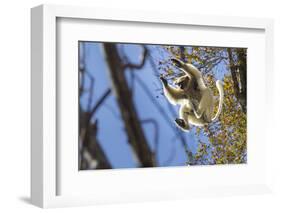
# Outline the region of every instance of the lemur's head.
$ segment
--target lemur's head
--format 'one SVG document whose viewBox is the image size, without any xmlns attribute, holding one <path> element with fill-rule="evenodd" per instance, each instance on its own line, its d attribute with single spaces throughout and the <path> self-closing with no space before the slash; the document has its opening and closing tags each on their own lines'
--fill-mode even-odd
<svg viewBox="0 0 281 213">
<path fill-rule="evenodd" d="M 188 85 L 189 81 L 190 80 L 188 76 L 181 76 L 183 77 L 179 77 L 175 82 L 175 86 L 176 84 L 180 89 L 184 90 Z"/>
</svg>

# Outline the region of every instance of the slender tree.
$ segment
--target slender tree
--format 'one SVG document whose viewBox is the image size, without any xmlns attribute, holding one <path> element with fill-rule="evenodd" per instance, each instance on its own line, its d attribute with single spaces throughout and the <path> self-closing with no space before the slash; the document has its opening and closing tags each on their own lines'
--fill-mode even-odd
<svg viewBox="0 0 281 213">
<path fill-rule="evenodd" d="M 125 74 L 125 70 L 127 67 L 134 68 L 140 68 L 144 65 L 145 61 L 145 55 L 144 58 L 140 64 L 123 64 L 120 56 L 117 49 L 116 45 L 111 43 L 104 43 L 103 46 L 106 58 L 107 63 L 109 68 L 112 85 L 113 86 L 118 105 L 121 112 L 122 117 L 126 130 L 129 142 L 137 157 L 142 167 L 151 167 L 155 166 L 155 159 L 154 155 L 149 146 L 141 125 L 140 120 L 136 111 L 133 103 L 131 91 L 126 80 Z"/>
</svg>

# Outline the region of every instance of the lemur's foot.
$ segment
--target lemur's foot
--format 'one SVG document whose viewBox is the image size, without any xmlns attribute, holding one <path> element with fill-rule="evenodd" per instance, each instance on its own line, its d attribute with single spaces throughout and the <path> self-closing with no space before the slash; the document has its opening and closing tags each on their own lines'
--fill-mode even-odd
<svg viewBox="0 0 281 213">
<path fill-rule="evenodd" d="M 186 125 L 184 120 L 182 119 L 176 118 L 175 121 L 176 124 L 180 127 L 184 128 Z"/>
<path fill-rule="evenodd" d="M 173 65 L 179 68 L 183 67 L 182 66 L 182 62 L 180 60 L 173 58 L 172 57 L 171 61 Z"/>
<path fill-rule="evenodd" d="M 182 126 L 184 124 L 184 120 L 182 119 L 176 118 L 175 121 L 178 125 Z"/>
</svg>

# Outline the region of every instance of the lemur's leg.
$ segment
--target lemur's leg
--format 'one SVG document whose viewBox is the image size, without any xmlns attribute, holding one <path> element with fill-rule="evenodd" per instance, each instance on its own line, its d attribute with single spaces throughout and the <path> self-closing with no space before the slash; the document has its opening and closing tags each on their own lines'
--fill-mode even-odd
<svg viewBox="0 0 281 213">
<path fill-rule="evenodd" d="M 197 110 L 194 110 L 194 112 L 195 116 L 199 119 L 203 119 L 204 121 L 208 123 L 211 122 L 213 109 L 213 97 L 210 90 L 209 89 L 205 89 L 207 90 L 204 90 L 203 96 L 202 96 L 199 104 Z"/>
<path fill-rule="evenodd" d="M 189 131 L 190 129 L 189 123 L 188 120 L 188 113 L 190 113 L 184 105 L 182 105 L 179 110 L 179 118 L 177 118 L 175 119 L 175 123 L 176 123 L 178 127 L 184 131 Z"/>
<path fill-rule="evenodd" d="M 195 116 L 196 116 L 196 118 L 200 119 L 200 117 L 201 119 L 204 114 L 204 109 L 203 105 L 200 105 L 200 103 L 197 109 L 197 110 L 194 108 L 193 108 Z"/>
<path fill-rule="evenodd" d="M 198 110 L 199 105 L 198 100 L 194 99 L 193 97 L 189 95 L 190 96 L 187 96 L 188 101 L 189 99 L 190 110 L 189 108 L 189 113 L 196 113 L 197 108 Z"/>
</svg>

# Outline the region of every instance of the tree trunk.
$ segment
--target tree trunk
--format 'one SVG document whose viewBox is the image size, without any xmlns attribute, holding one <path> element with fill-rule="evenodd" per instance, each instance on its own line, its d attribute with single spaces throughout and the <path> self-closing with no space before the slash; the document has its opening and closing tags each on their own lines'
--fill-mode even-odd
<svg viewBox="0 0 281 213">
<path fill-rule="evenodd" d="M 247 54 L 246 49 L 240 49 L 242 50 L 237 50 L 238 60 L 239 61 L 238 66 L 239 70 L 240 80 L 242 86 L 241 90 L 240 94 L 241 92 L 240 102 L 243 104 L 244 110 L 245 113 L 247 109 Z"/>
<path fill-rule="evenodd" d="M 103 45 L 105 54 L 109 69 L 112 85 L 113 90 L 115 93 L 119 107 L 125 126 L 129 142 L 131 146 L 135 152 L 142 167 L 151 167 L 155 166 L 155 162 L 154 155 L 150 149 L 146 139 L 133 103 L 132 95 L 125 77 L 125 68 L 120 57 L 115 44 L 105 43 Z"/>
<path fill-rule="evenodd" d="M 230 69 L 232 77 L 232 79 L 234 83 L 234 89 L 235 95 L 244 113 L 248 112 L 247 111 L 247 87 L 246 83 L 247 69 L 246 58 L 246 54 L 244 50 L 238 50 L 237 55 L 237 63 L 235 63 L 233 56 L 232 50 L 231 48 L 227 48 L 229 59 Z"/>
</svg>

